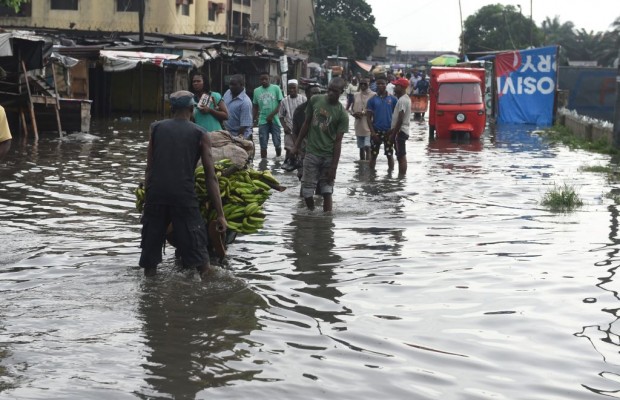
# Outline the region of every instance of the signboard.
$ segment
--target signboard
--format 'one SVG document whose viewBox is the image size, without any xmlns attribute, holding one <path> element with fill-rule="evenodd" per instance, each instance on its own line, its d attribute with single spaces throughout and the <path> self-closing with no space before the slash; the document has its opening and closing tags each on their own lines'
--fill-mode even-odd
<svg viewBox="0 0 620 400">
<path fill-rule="evenodd" d="M 553 124 L 554 104 L 557 81 L 557 46 L 548 47 L 501 53 L 496 56 L 495 63 L 495 74 L 497 86 L 499 123 L 522 124 L 535 124 L 539 126 L 549 126 Z"/>
</svg>

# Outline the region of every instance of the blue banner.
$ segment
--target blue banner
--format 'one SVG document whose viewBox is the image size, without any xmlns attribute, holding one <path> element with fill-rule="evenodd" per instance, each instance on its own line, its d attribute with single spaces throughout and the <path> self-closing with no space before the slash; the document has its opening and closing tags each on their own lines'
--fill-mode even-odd
<svg viewBox="0 0 620 400">
<path fill-rule="evenodd" d="M 550 126 L 553 122 L 554 104 L 557 81 L 557 65 L 556 60 L 557 46 L 551 46 L 542 48 L 531 49 L 497 54 L 495 61 L 495 71 L 499 109 L 498 122 L 516 124 L 535 124 L 539 126 Z"/>
</svg>

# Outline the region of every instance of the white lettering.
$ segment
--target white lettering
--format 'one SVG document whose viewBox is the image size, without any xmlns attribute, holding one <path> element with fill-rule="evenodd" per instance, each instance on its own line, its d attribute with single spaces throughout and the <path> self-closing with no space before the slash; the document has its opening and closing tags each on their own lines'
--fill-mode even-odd
<svg viewBox="0 0 620 400">
<path fill-rule="evenodd" d="M 536 68 L 532 61 L 532 57 L 531 55 L 527 55 L 525 58 L 525 62 L 524 62 L 520 72 L 524 72 L 531 68 L 532 72 L 537 72 Z"/>
<path fill-rule="evenodd" d="M 524 87 L 525 85 L 524 92 L 527 94 L 534 94 L 536 90 L 536 79 L 533 77 L 526 77 L 524 81 Z"/>
<path fill-rule="evenodd" d="M 539 55 L 538 71 L 548 73 L 546 72 L 551 72 L 552 68 L 553 68 L 553 64 L 551 55 Z"/>
<path fill-rule="evenodd" d="M 555 88 L 554 81 L 549 77 L 542 77 L 537 83 L 537 89 L 540 93 L 545 94 L 549 94 L 553 92 Z M 545 89 L 545 83 L 547 87 Z"/>
<path fill-rule="evenodd" d="M 505 81 L 502 86 L 501 78 L 497 78 L 498 94 L 500 95 L 504 95 L 509 93 L 515 95 L 523 95 L 521 94 L 532 95 L 537 93 L 544 94 L 550 94 L 554 92 L 555 88 L 555 83 L 551 77 L 543 77 L 538 80 L 533 77 L 529 77 L 523 78 L 519 76 L 516 80 L 516 87 L 513 78 L 505 78 Z"/>
</svg>

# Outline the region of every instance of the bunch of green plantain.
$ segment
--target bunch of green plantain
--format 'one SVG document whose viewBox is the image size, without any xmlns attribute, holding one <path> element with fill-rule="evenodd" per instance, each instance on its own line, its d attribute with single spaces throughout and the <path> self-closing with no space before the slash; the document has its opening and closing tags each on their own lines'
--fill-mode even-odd
<svg viewBox="0 0 620 400">
<path fill-rule="evenodd" d="M 136 208 L 138 212 L 142 213 L 142 212 L 144 208 L 145 199 L 145 195 L 146 191 L 145 192 L 144 186 L 142 182 L 140 182 L 138 187 L 135 189 L 134 193 L 136 197 L 135 204 Z"/>
<path fill-rule="evenodd" d="M 262 206 L 271 194 L 271 188 L 280 187 L 278 182 L 269 171 L 258 171 L 251 169 L 244 169 L 238 170 L 226 177 L 222 173 L 232 166 L 231 160 L 221 160 L 215 163 L 215 167 L 225 216 L 229 229 L 239 233 L 248 234 L 255 233 L 262 228 L 265 216 Z M 198 166 L 195 171 L 195 187 L 201 209 L 201 214 L 207 222 L 216 219 L 216 211 L 209 205 L 206 189 L 203 166 Z"/>
<path fill-rule="evenodd" d="M 281 188 L 279 183 L 269 171 L 258 171 L 251 169 L 244 169 L 238 170 L 226 177 L 222 174 L 233 166 L 231 160 L 225 159 L 214 163 L 219 186 L 224 212 L 229 229 L 239 233 L 250 234 L 255 233 L 262 228 L 265 216 L 262 206 L 271 194 L 271 188 Z M 201 214 L 207 223 L 216 219 L 217 214 L 208 201 L 205 179 L 204 167 L 200 166 L 195 169 L 195 190 L 199 200 Z M 142 182 L 134 191 L 136 198 L 136 209 L 141 213 L 144 207 L 145 199 L 145 190 Z"/>
</svg>

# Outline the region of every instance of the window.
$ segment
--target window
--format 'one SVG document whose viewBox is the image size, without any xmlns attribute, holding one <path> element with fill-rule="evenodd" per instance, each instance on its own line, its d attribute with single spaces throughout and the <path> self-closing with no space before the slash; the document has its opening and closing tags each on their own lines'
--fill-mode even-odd
<svg viewBox="0 0 620 400">
<path fill-rule="evenodd" d="M 234 3 L 237 4 L 248 6 L 251 6 L 251 0 L 234 0 Z"/>
<path fill-rule="evenodd" d="M 78 0 L 51 0 L 50 7 L 51 10 L 78 10 Z"/>
<path fill-rule="evenodd" d="M 483 102 L 481 89 L 479 83 L 445 83 L 439 87 L 438 104 L 479 104 Z"/>
<path fill-rule="evenodd" d="M 142 0 L 117 0 L 117 12 L 139 12 L 140 10 L 140 1 Z"/>
<path fill-rule="evenodd" d="M 119 12 L 139 12 L 140 4 L 140 0 L 116 0 L 116 11 Z"/>
<path fill-rule="evenodd" d="M 216 15 L 217 9 L 218 11 L 219 4 L 218 4 L 214 2 L 209 2 L 208 15 L 208 20 L 211 21 L 215 21 L 216 19 Z"/>
<path fill-rule="evenodd" d="M 190 15 L 189 8 L 190 4 L 194 3 L 193 2 L 193 0 L 176 0 L 176 5 L 181 7 L 181 14 L 185 16 L 189 16 Z"/>
</svg>

